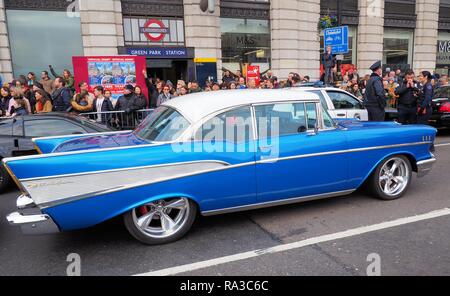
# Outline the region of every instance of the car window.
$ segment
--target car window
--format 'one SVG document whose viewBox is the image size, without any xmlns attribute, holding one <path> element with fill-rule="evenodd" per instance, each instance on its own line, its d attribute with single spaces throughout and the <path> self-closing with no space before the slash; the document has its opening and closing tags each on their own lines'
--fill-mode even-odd
<svg viewBox="0 0 450 296">
<path fill-rule="evenodd" d="M 80 134 L 87 133 L 83 128 L 65 120 L 51 119 L 45 119 L 41 120 L 25 120 L 25 137 L 37 137 L 56 136 L 61 135 Z"/>
<path fill-rule="evenodd" d="M 316 104 L 314 103 L 306 103 L 307 118 L 308 128 L 309 129 L 313 129 L 316 127 L 317 117 Z"/>
<path fill-rule="evenodd" d="M 11 136 L 12 134 L 13 129 L 12 128 L 13 120 L 0 120 L 0 135 L 3 136 Z"/>
<path fill-rule="evenodd" d="M 304 103 L 281 103 L 279 104 L 275 104 L 255 106 L 255 112 L 258 129 L 259 138 L 264 138 L 278 136 L 291 135 L 301 133 L 307 131 L 307 120 Z"/>
<path fill-rule="evenodd" d="M 323 108 L 322 111 L 324 123 L 324 128 L 333 128 L 334 126 L 334 122 L 326 109 Z"/>
<path fill-rule="evenodd" d="M 328 106 L 324 95 L 323 94 L 321 90 L 309 90 L 311 91 L 306 91 L 312 93 L 313 93 L 319 96 L 321 103 L 322 107 L 326 110 L 328 110 Z"/>
<path fill-rule="evenodd" d="M 233 143 L 241 143 L 245 141 L 248 141 L 253 138 L 253 134 L 251 110 L 249 106 L 241 107 L 222 113 L 206 121 L 195 133 L 195 140 L 200 140 L 205 142 L 212 141 L 227 141 Z"/>
<path fill-rule="evenodd" d="M 333 103 L 335 109 L 363 109 L 363 107 L 360 101 L 347 94 L 342 92 L 328 91 L 327 92 L 330 98 Z"/>
</svg>

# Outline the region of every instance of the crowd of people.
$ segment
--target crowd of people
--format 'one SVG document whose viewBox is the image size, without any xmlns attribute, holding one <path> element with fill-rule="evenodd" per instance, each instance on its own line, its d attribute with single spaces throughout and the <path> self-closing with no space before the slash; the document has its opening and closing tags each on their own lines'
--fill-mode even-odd
<svg viewBox="0 0 450 296">
<path fill-rule="evenodd" d="M 245 78 L 240 71 L 233 73 L 225 69 L 221 83 L 206 80 L 204 87 L 200 87 L 198 81 L 190 81 L 178 80 L 175 85 L 170 81 L 148 77 L 146 71 L 142 73 L 145 77 L 146 85 L 142 86 L 125 85 L 122 95 L 116 100 L 111 100 L 111 91 L 98 85 L 91 94 L 87 81 L 78 84 L 78 92 L 75 91 L 74 78 L 69 70 L 64 70 L 62 75 L 58 75 L 50 65 L 50 72 L 55 78 L 50 77 L 48 71 L 42 71 L 39 81 L 34 73 L 30 72 L 26 77 L 22 75 L 13 81 L 2 86 L 0 93 L 0 117 L 8 117 L 39 113 L 53 112 L 94 113 L 101 114 L 114 111 L 122 111 L 127 114 L 143 109 L 154 108 L 171 99 L 193 93 L 202 92 L 239 89 L 275 89 L 299 86 L 310 82 L 310 76 L 291 72 L 286 80 L 280 80 L 269 70 L 262 75 L 259 80 Z M 418 77 L 418 82 L 413 71 L 409 70 L 404 73 L 400 70 L 381 73 L 381 63 L 376 63 L 378 67 L 374 72 L 381 82 L 384 103 L 377 103 L 385 107 L 398 108 L 399 112 L 399 122 L 404 123 L 416 123 L 418 114 L 425 111 L 417 110 L 424 98 L 424 93 L 429 93 L 429 86 L 433 90 L 439 87 L 448 85 L 448 75 L 432 75 L 428 72 L 422 72 Z M 356 70 L 352 69 L 343 75 L 341 81 L 336 81 L 330 73 L 322 75 L 321 80 L 325 85 L 337 87 L 347 91 L 365 102 L 366 108 L 370 109 L 370 97 L 374 91 L 367 92 L 368 86 L 373 87 L 370 81 L 374 74 L 361 77 Z M 97 116 L 98 120 L 104 122 L 106 116 Z M 148 98 L 144 94 L 143 87 L 147 88 Z M 412 115 L 415 108 L 416 117 Z"/>
</svg>

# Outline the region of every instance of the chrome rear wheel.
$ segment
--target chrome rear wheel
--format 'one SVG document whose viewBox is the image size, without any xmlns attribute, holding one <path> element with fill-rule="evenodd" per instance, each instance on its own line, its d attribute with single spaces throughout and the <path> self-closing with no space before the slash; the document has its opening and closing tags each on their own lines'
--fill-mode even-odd
<svg viewBox="0 0 450 296">
<path fill-rule="evenodd" d="M 188 199 L 183 197 L 162 199 L 136 208 L 125 214 L 124 218 L 125 224 L 129 232 L 136 238 L 142 242 L 148 244 L 159 244 L 171 242 L 176 240 L 185 234 L 191 226 L 195 218 L 196 212 L 196 205 Z"/>
</svg>

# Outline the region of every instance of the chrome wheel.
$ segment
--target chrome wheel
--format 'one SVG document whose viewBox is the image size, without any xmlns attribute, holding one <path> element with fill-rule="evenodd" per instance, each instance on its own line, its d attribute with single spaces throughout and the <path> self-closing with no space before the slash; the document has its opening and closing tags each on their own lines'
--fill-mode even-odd
<svg viewBox="0 0 450 296">
<path fill-rule="evenodd" d="M 379 172 L 378 185 L 382 192 L 388 196 L 396 196 L 402 193 L 407 187 L 409 183 L 410 173 L 410 167 L 404 158 L 395 157 L 390 159 L 384 164 Z"/>
<path fill-rule="evenodd" d="M 159 239 L 166 238 L 172 236 L 182 229 L 188 219 L 191 210 L 189 201 L 185 198 L 173 198 L 171 199 L 159 200 L 137 208 L 132 211 L 132 215 L 133 221 L 137 229 L 143 234 L 148 237 Z"/>
</svg>

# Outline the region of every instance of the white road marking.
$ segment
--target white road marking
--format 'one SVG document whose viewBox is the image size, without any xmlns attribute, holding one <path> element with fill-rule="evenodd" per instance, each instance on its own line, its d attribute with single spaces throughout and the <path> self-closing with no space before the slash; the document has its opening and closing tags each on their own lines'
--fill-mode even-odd
<svg viewBox="0 0 450 296">
<path fill-rule="evenodd" d="M 363 234 L 421 221 L 440 217 L 450 215 L 450 207 L 438 210 L 427 213 L 414 216 L 402 218 L 373 225 L 360 227 L 336 233 L 325 235 L 291 243 L 280 245 L 273 247 L 245 252 L 213 259 L 169 268 L 148 272 L 149 273 L 138 274 L 135 276 L 165 276 L 188 272 L 218 265 L 256 257 L 268 254 L 272 254 L 300 248 L 320 243 L 346 238 Z"/>
<path fill-rule="evenodd" d="M 448 146 L 450 145 L 450 143 L 444 143 L 440 144 L 435 144 L 435 147 Z"/>
</svg>

